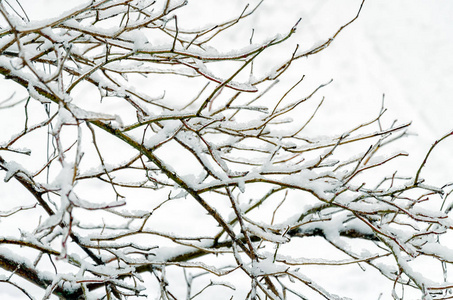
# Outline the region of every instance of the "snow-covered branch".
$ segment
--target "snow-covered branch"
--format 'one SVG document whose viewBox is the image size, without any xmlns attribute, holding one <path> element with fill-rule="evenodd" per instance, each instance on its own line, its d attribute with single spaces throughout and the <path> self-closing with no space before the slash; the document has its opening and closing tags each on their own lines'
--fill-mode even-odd
<svg viewBox="0 0 453 300">
<path fill-rule="evenodd" d="M 329 88 L 330 80 L 311 88 L 301 87 L 305 74 L 289 88 L 283 88 L 280 78 L 297 59 L 309 57 L 325 49 L 359 17 L 363 2 L 356 9 L 357 14 L 319 45 L 309 50 L 293 49 L 277 64 L 260 73 L 256 70 L 262 56 L 294 37 L 299 21 L 287 31 L 257 43 L 247 40 L 246 45 L 232 47 L 215 41 L 259 11 L 259 6 L 244 6 L 237 14 L 218 24 L 192 28 L 183 27 L 185 1 L 88 1 L 50 20 L 32 21 L 7 1 L 0 2 L 0 74 L 18 85 L 28 98 L 13 101 L 14 95 L 0 103 L 1 125 L 9 133 L 0 143 L 0 169 L 5 182 L 1 187 L 12 200 L 0 209 L 0 222 L 9 228 L 0 233 L 0 266 L 9 276 L 0 278 L 0 282 L 16 287 L 29 297 L 33 294 L 16 281 L 22 278 L 40 287 L 45 298 L 52 294 L 67 299 L 78 297 L 110 299 L 145 296 L 169 299 L 208 297 L 211 290 L 221 290 L 243 299 L 285 299 L 293 296 L 307 300 L 313 294 L 328 299 L 337 298 L 328 285 L 314 279 L 315 268 L 359 266 L 359 271 L 369 266 L 397 285 L 419 289 L 426 299 L 443 299 L 452 284 L 446 278 L 437 281 L 416 271 L 418 261 L 424 259 L 435 261 L 444 273 L 453 259 L 443 237 L 451 233 L 453 223 L 449 215 L 452 205 L 445 205 L 452 185 L 431 186 L 424 183 L 421 174 L 431 152 L 449 133 L 435 143 L 413 177 L 386 168 L 409 154 L 404 151 L 385 153 L 385 146 L 396 143 L 406 136 L 410 123 L 386 122 L 381 109 L 377 117 L 340 132 L 333 128 L 314 134 L 309 128 L 324 102 L 323 91 Z M 311 257 L 300 250 L 302 246 L 330 250 L 327 257 Z"/>
</svg>

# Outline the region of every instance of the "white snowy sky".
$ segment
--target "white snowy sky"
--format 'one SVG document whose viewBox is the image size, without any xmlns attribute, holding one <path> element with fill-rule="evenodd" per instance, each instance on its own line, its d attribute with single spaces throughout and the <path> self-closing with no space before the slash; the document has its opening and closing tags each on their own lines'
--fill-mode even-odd
<svg viewBox="0 0 453 300">
<path fill-rule="evenodd" d="M 411 153 L 410 161 L 419 163 L 429 147 L 434 141 L 453 129 L 453 55 L 453 24 L 452 20 L 453 2 L 449 1 L 367 1 L 359 18 L 355 23 L 344 31 L 326 52 L 319 56 L 319 66 L 334 78 L 332 95 L 339 111 L 354 103 L 356 109 L 351 112 L 356 115 L 380 105 L 381 94 L 386 93 L 385 101 L 389 116 L 404 121 L 413 121 L 412 131 L 419 135 L 407 141 L 406 150 Z M 453 162 L 451 158 L 452 140 L 447 140 L 433 155 L 428 165 L 429 176 L 433 176 L 433 180 L 453 181 Z M 329 1 L 324 7 L 331 5 L 334 1 Z"/>
<path fill-rule="evenodd" d="M 414 121 L 413 130 L 418 132 L 423 143 L 434 140 L 453 128 L 453 121 L 448 119 L 453 112 L 453 41 L 453 22 L 451 18 L 453 11 L 453 2 L 446 0 L 429 1 L 423 0 L 375 1 L 367 0 L 358 20 L 339 35 L 329 48 L 318 55 L 310 58 L 313 69 L 293 71 L 295 77 L 305 74 L 310 77 L 315 76 L 326 80 L 333 78 L 334 82 L 330 88 L 333 100 L 338 106 L 354 105 L 358 114 L 363 109 L 375 109 L 380 106 L 382 93 L 386 93 L 386 105 L 389 109 L 389 113 L 401 119 Z M 250 19 L 256 29 L 255 35 L 270 36 L 274 33 L 285 33 L 302 16 L 297 32 L 292 40 L 293 44 L 299 43 L 302 48 L 307 48 L 327 38 L 336 29 L 354 16 L 361 1 L 357 0 L 336 1 L 332 0 L 287 0 L 283 1 L 265 0 L 259 10 Z M 180 18 L 180 23 L 202 25 L 206 22 L 213 23 L 223 14 L 233 16 L 237 15 L 248 2 L 240 0 L 226 1 L 198 1 L 189 1 L 184 18 Z M 22 5 L 32 19 L 57 16 L 62 12 L 84 1 L 37 0 L 21 0 Z"/>
<path fill-rule="evenodd" d="M 401 165 L 411 173 L 418 167 L 432 143 L 453 129 L 453 20 L 453 2 L 446 0 L 435 1 L 417 0 L 389 1 L 373 1 L 367 0 L 359 18 L 339 35 L 329 48 L 320 53 L 294 65 L 290 76 L 286 77 L 290 86 L 303 74 L 307 75 L 306 84 L 316 85 L 334 79 L 333 83 L 320 93 L 327 98 L 319 116 L 324 118 L 322 123 L 326 130 L 333 127 L 348 129 L 377 115 L 385 93 L 386 119 L 389 123 L 397 118 L 400 122 L 412 122 L 411 131 L 417 135 L 405 140 L 400 146 L 410 153 L 410 157 Z M 255 26 L 255 40 L 277 33 L 284 33 L 301 17 L 297 32 L 289 42 L 276 51 L 286 51 L 286 58 L 298 43 L 302 49 L 308 49 L 326 40 L 342 25 L 348 22 L 356 13 L 361 1 L 357 0 L 336 1 L 332 0 L 287 0 L 283 1 L 265 0 L 256 14 L 248 20 Z M 453 181 L 453 163 L 450 152 L 453 147 L 453 139 L 445 141 L 432 155 L 422 176 L 432 183 Z M 246 1 L 228 1 L 229 5 L 219 1 L 190 1 L 187 9 L 192 7 L 207 12 L 206 16 L 214 18 L 212 12 L 218 10 L 233 14 L 241 9 Z M 234 32 L 238 42 L 250 33 Z M 203 19 L 199 17 L 193 21 L 200 25 Z M 274 61 L 280 61 L 276 52 Z"/>
</svg>

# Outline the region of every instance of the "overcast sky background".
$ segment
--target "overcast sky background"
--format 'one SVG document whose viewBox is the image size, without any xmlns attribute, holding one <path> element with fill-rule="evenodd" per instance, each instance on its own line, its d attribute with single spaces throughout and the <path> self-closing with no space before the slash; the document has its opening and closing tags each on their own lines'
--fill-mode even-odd
<svg viewBox="0 0 453 300">
<path fill-rule="evenodd" d="M 319 117 L 324 118 L 322 131 L 335 127 L 349 129 L 351 125 L 366 121 L 379 112 L 383 93 L 388 110 L 385 120 L 397 119 L 403 122 L 412 121 L 412 131 L 418 135 L 405 140 L 404 149 L 411 155 L 401 166 L 414 171 L 434 141 L 453 129 L 453 1 L 443 0 L 432 1 L 420 0 L 378 1 L 367 0 L 358 20 L 341 33 L 328 49 L 319 54 L 296 64 L 290 74 L 284 78 L 290 86 L 304 73 L 307 77 L 307 85 L 315 85 L 335 79 L 320 95 L 327 98 Z M 332 0 L 328 1 L 264 0 L 260 9 L 247 22 L 254 24 L 257 40 L 278 33 L 284 33 L 302 16 L 297 32 L 285 48 L 289 54 L 297 43 L 305 50 L 327 39 L 343 24 L 349 21 L 357 12 L 360 1 L 349 0 L 341 1 Z M 222 15 L 236 16 L 247 1 L 205 1 L 191 0 L 179 22 L 192 26 L 201 26 L 205 21 L 213 23 Z M 426 177 L 429 182 L 440 184 L 453 181 L 453 161 L 452 157 L 453 139 L 445 141 L 433 154 L 422 177 Z M 54 17 L 81 1 L 41 0 L 20 1 L 31 18 Z M 243 41 L 248 32 L 231 33 L 228 43 L 234 50 L 236 37 L 238 42 Z M 269 66 L 283 58 L 276 53 L 274 57 L 269 57 Z M 0 91 L 9 88 L 8 81 L 0 80 Z"/>
<path fill-rule="evenodd" d="M 446 0 L 431 1 L 421 0 L 402 0 L 398 1 L 366 1 L 359 18 L 351 25 L 339 34 L 329 48 L 314 56 L 294 64 L 290 74 L 283 78 L 289 86 L 305 73 L 307 85 L 315 86 L 333 79 L 333 83 L 321 92 L 327 98 L 320 115 L 325 118 L 323 125 L 327 128 L 331 126 L 347 129 L 376 115 L 381 107 L 382 95 L 385 94 L 386 117 L 389 122 L 395 119 L 405 122 L 412 121 L 411 132 L 418 135 L 406 140 L 406 149 L 411 155 L 407 163 L 407 168 L 419 164 L 427 150 L 434 141 L 453 129 L 453 20 L 453 2 Z M 354 17 L 360 5 L 361 0 L 347 0 L 341 1 L 321 0 L 265 0 L 255 14 L 245 21 L 242 28 L 255 28 L 254 41 L 259 41 L 279 33 L 285 33 L 301 18 L 297 31 L 289 42 L 268 52 L 268 68 L 287 58 L 297 44 L 303 49 L 308 49 L 326 40 L 341 26 Z M 218 22 L 222 17 L 226 19 L 237 16 L 247 3 L 256 6 L 257 0 L 205 1 L 190 1 L 187 6 L 179 11 L 178 21 L 181 26 L 196 27 Z M 432 180 L 453 181 L 453 164 L 450 153 L 453 148 L 453 140 L 447 140 L 434 152 L 426 170 Z M 22 0 L 21 2 L 31 19 L 52 18 L 84 1 L 34 0 Z M 250 30 L 233 30 L 228 33 L 230 40 L 213 41 L 227 49 L 244 46 L 244 42 L 249 40 Z M 2 80 L 1 85 L 8 84 Z M 220 44 L 226 42 L 227 46 Z"/>
<path fill-rule="evenodd" d="M 397 118 L 401 123 L 412 122 L 410 132 L 417 134 L 397 145 L 410 153 L 410 157 L 401 161 L 401 167 L 411 173 L 418 168 L 431 144 L 453 129 L 453 2 L 446 0 L 435 1 L 415 0 L 397 1 L 366 1 L 358 19 L 338 35 L 334 42 L 322 52 L 294 64 L 291 71 L 282 78 L 289 87 L 305 73 L 306 78 L 302 86 L 315 86 L 333 79 L 332 83 L 320 92 L 319 97 L 326 96 L 326 101 L 317 118 L 323 121 L 318 123 L 321 131 L 328 135 L 331 128 L 347 130 L 376 116 L 381 106 L 383 93 L 387 110 L 384 118 L 389 124 Z M 328 0 L 321 1 L 317 0 L 265 0 L 255 14 L 245 21 L 255 28 L 254 41 L 264 40 L 275 34 L 287 32 L 296 22 L 298 18 L 302 18 L 293 37 L 283 45 L 270 50 L 267 57 L 269 66 L 288 57 L 298 43 L 301 49 L 309 49 L 322 43 L 334 34 L 337 29 L 355 16 L 360 5 L 361 0 L 346 0 L 342 1 Z M 214 23 L 221 13 L 231 16 L 239 14 L 246 1 L 191 1 L 182 11 L 188 11 L 177 21 L 196 27 L 208 22 Z M 453 147 L 453 139 L 444 141 L 432 154 L 422 176 L 430 183 L 453 182 L 453 161 L 451 154 Z M 232 30 L 231 39 L 227 43 L 231 48 L 249 39 L 250 31 Z M 259 1 L 248 1 L 253 4 Z M 311 89 L 305 88 L 304 93 Z"/>
</svg>

